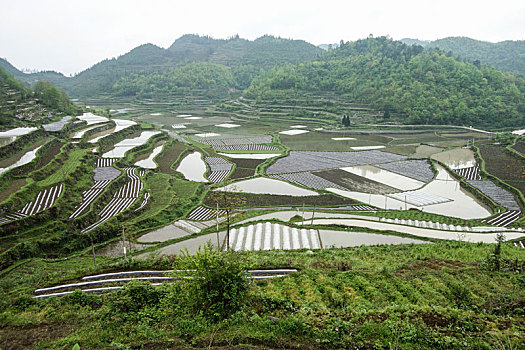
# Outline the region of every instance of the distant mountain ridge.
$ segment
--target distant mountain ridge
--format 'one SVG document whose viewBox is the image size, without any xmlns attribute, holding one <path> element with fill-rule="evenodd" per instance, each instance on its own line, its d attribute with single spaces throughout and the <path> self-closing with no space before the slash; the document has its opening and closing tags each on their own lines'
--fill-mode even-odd
<svg viewBox="0 0 525 350">
<path fill-rule="evenodd" d="M 252 41 L 235 36 L 228 39 L 216 39 L 206 36 L 188 34 L 178 38 L 169 48 L 164 49 L 152 44 L 141 45 L 116 58 L 104 60 L 83 71 L 71 78 L 55 72 L 43 72 L 27 74 L 20 71 L 4 60 L 0 60 L 0 65 L 19 80 L 31 84 L 39 80 L 48 80 L 57 86 L 66 90 L 70 95 L 80 97 L 111 93 L 114 86 L 120 81 L 120 88 L 130 75 L 162 74 L 179 66 L 193 62 L 203 62 L 223 65 L 234 71 L 236 79 L 233 87 L 242 89 L 247 87 L 255 75 L 259 74 L 263 70 L 287 63 L 296 63 L 315 59 L 322 54 L 323 50 L 302 40 L 283 39 L 271 36 L 264 36 Z"/>
<path fill-rule="evenodd" d="M 450 51 L 455 54 L 473 61 L 478 61 L 482 64 L 488 64 L 507 72 L 520 75 L 525 76 L 525 41 L 504 41 L 496 43 L 481 41 L 465 37 L 451 37 L 437 40 L 428 44 L 428 47 L 436 47 L 446 51 Z"/>
<path fill-rule="evenodd" d="M 4 59 L 0 59 L 0 65 L 17 79 L 31 85 L 38 81 L 45 80 L 66 91 L 70 96 L 81 97 L 91 97 L 106 94 L 120 95 L 124 94 L 149 96 L 157 90 L 150 85 L 158 85 L 162 80 L 163 90 L 167 94 L 176 92 L 181 93 L 190 89 L 208 90 L 220 87 L 219 95 L 228 93 L 231 89 L 244 90 L 250 85 L 254 78 L 273 67 L 319 60 L 337 48 L 340 44 L 331 44 L 332 50 L 328 51 L 330 44 L 315 46 L 302 40 L 293 40 L 270 36 L 264 36 L 252 41 L 235 36 L 227 39 L 215 39 L 211 37 L 192 34 L 186 34 L 174 41 L 172 45 L 166 49 L 150 44 L 141 45 L 116 58 L 103 60 L 73 77 L 67 77 L 59 73 L 51 71 L 26 74 L 20 71 Z M 438 48 L 471 61 L 479 65 L 488 64 L 510 73 L 525 75 L 525 41 L 507 41 L 495 44 L 461 37 L 453 37 L 432 41 L 407 38 L 399 40 L 408 45 L 418 45 L 427 48 Z M 182 79 L 181 75 L 189 72 L 197 76 Z M 214 79 L 222 79 L 228 84 L 217 84 Z M 188 64 L 194 65 L 183 69 Z"/>
</svg>

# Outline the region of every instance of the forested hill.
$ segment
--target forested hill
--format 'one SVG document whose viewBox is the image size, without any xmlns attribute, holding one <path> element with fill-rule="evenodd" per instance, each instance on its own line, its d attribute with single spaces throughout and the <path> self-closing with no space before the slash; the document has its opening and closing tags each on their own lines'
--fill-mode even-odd
<svg viewBox="0 0 525 350">
<path fill-rule="evenodd" d="M 477 40 L 466 37 L 447 37 L 449 38 L 440 39 L 433 41 L 420 41 L 416 39 L 401 39 L 405 44 L 418 44 L 430 48 L 439 48 L 446 52 L 451 52 L 455 55 L 465 58 L 477 64 L 489 64 L 503 71 L 519 75 L 525 76 L 525 41 L 506 41 L 495 43 Z"/>
<path fill-rule="evenodd" d="M 246 97 L 261 99 L 285 99 L 300 96 L 306 92 L 316 94 L 334 93 L 353 102 L 371 104 L 379 107 L 384 110 L 387 117 L 398 118 L 406 123 L 425 124 L 446 124 L 500 127 L 525 125 L 525 80 L 502 72 L 490 66 L 477 66 L 471 63 L 461 61 L 437 49 L 424 49 L 420 46 L 409 46 L 400 42 L 381 37 L 348 42 L 329 52 L 322 60 L 275 68 L 255 78 L 246 92 Z"/>
<path fill-rule="evenodd" d="M 49 82 L 41 81 L 35 83 L 33 87 L 29 87 L 18 81 L 6 70 L 0 66 L 0 129 L 6 127 L 19 125 L 23 125 L 28 122 L 30 124 L 34 121 L 58 115 L 71 114 L 75 114 L 78 110 L 64 92 L 59 90 Z"/>
<path fill-rule="evenodd" d="M 154 94 L 184 93 L 190 90 L 201 90 L 213 96 L 227 94 L 231 88 L 244 89 L 248 87 L 252 79 L 262 71 L 286 63 L 297 63 L 318 58 L 324 52 L 320 48 L 301 40 L 284 39 L 271 36 L 264 36 L 253 41 L 246 40 L 236 36 L 226 40 L 194 35 L 184 35 L 173 43 L 167 50 L 151 44 L 142 45 L 119 57 L 102 61 L 72 78 L 68 78 L 53 72 L 26 74 L 19 71 L 4 60 L 0 63 L 20 80 L 31 84 L 38 80 L 47 80 L 64 89 L 71 95 L 79 97 L 90 97 L 103 94 L 122 95 L 139 95 L 143 97 L 150 97 Z"/>
</svg>

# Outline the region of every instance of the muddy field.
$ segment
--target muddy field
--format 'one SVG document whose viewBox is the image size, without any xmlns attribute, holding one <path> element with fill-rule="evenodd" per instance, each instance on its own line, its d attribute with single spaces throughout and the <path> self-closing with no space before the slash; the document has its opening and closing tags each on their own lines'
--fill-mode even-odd
<svg viewBox="0 0 525 350">
<path fill-rule="evenodd" d="M 324 171 L 314 172 L 314 174 L 329 181 L 330 181 L 351 191 L 378 194 L 385 194 L 399 192 L 399 190 L 384 184 L 348 172 L 340 169 L 333 169 Z"/>
</svg>

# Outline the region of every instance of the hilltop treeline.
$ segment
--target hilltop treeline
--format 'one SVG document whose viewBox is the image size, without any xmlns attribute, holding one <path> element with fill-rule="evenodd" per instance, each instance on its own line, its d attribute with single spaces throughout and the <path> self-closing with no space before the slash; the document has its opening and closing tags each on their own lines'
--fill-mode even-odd
<svg viewBox="0 0 525 350">
<path fill-rule="evenodd" d="M 30 120 L 35 118 L 26 116 L 33 114 L 42 115 L 48 112 L 55 114 L 72 114 L 76 113 L 77 109 L 63 90 L 60 90 L 50 83 L 45 81 L 40 81 L 36 83 L 31 87 L 16 80 L 7 70 L 0 66 L 0 125 L 13 126 L 21 122 L 17 119 L 23 119 Z M 19 118 L 13 118 L 18 115 Z"/>
<path fill-rule="evenodd" d="M 263 100 L 299 96 L 306 92 L 316 93 L 333 92 L 354 102 L 375 105 L 384 111 L 386 116 L 396 116 L 409 124 L 446 124 L 502 127 L 524 124 L 525 102 L 525 80 L 502 72 L 490 66 L 461 61 L 437 49 L 424 49 L 420 46 L 411 46 L 383 37 L 344 43 L 338 48 L 330 51 L 322 60 L 274 68 L 255 78 L 246 92 L 246 97 Z"/>
</svg>

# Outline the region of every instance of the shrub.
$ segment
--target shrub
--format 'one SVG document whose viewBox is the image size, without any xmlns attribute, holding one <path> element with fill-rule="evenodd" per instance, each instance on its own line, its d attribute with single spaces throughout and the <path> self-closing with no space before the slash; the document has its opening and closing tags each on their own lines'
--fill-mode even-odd
<svg viewBox="0 0 525 350">
<path fill-rule="evenodd" d="M 131 282 L 127 283 L 125 287 L 118 292 L 114 302 L 117 309 L 126 312 L 135 312 L 147 307 L 151 307 L 159 304 L 162 294 L 148 281 L 132 280 Z"/>
<path fill-rule="evenodd" d="M 225 252 L 213 251 L 210 247 L 206 246 L 203 250 L 199 250 L 195 255 L 190 255 L 186 252 L 182 257 L 175 262 L 174 268 L 184 271 L 181 275 L 187 279 L 187 302 L 192 311 L 205 317 L 216 321 L 222 319 L 226 318 L 233 314 L 245 305 L 245 298 L 249 285 L 246 276 L 245 267 L 238 254 L 234 252 Z"/>
</svg>

